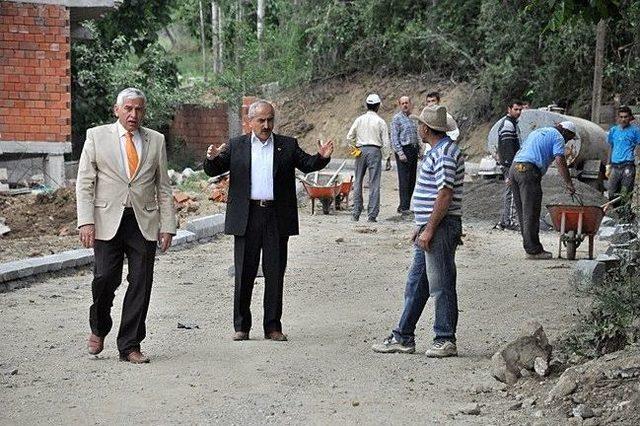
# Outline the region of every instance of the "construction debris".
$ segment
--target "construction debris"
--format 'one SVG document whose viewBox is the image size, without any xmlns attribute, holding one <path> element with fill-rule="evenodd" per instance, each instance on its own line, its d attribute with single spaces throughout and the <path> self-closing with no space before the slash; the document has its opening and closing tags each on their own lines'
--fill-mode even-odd
<svg viewBox="0 0 640 426">
<path fill-rule="evenodd" d="M 214 183 L 210 187 L 210 194 L 209 199 L 215 202 L 226 203 L 228 194 L 229 184 L 229 180 L 228 176 L 226 176 Z"/>
</svg>

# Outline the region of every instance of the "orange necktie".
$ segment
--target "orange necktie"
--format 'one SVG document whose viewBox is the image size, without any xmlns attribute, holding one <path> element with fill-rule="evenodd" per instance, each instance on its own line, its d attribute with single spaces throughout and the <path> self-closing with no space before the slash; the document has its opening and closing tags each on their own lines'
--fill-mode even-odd
<svg viewBox="0 0 640 426">
<path fill-rule="evenodd" d="M 132 133 L 128 132 L 125 135 L 126 143 L 125 143 L 128 165 L 131 179 L 134 175 L 137 169 L 139 160 L 138 158 L 138 154 L 135 147 L 132 136 Z"/>
</svg>

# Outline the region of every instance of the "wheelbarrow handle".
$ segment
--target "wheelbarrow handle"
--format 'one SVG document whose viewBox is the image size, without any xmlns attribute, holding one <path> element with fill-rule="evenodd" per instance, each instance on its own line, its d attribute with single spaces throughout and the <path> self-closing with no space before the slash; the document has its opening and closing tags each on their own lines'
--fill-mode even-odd
<svg viewBox="0 0 640 426">
<path fill-rule="evenodd" d="M 622 199 L 622 196 L 619 196 L 607 202 L 600 206 L 603 210 L 604 209 L 609 205 L 618 201 Z"/>
</svg>

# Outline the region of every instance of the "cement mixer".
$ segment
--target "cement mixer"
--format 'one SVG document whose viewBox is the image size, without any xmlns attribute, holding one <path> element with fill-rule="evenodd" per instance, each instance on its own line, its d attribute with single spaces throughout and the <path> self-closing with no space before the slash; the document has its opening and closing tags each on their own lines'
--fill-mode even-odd
<svg viewBox="0 0 640 426">
<path fill-rule="evenodd" d="M 523 110 L 519 121 L 520 135 L 523 142 L 533 130 L 542 127 L 550 127 L 564 120 L 570 120 L 576 125 L 577 131 L 576 138 L 568 142 L 565 147 L 567 162 L 573 176 L 585 181 L 598 181 L 601 177 L 602 166 L 608 162 L 609 146 L 607 142 L 607 133 L 598 125 L 588 120 L 544 110 Z M 488 150 L 492 156 L 497 152 L 499 120 L 491 129 L 488 138 Z"/>
</svg>

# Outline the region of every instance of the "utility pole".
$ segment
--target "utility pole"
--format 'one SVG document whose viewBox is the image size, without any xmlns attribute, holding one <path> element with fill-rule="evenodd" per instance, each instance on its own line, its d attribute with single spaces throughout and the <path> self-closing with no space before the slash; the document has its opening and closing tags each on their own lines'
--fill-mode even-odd
<svg viewBox="0 0 640 426">
<path fill-rule="evenodd" d="M 258 43 L 259 47 L 259 62 L 263 64 L 263 37 L 264 27 L 265 5 L 265 0 L 257 0 L 257 26 L 256 30 Z"/>
<path fill-rule="evenodd" d="M 202 58 L 203 64 L 203 73 L 205 81 L 207 80 L 207 73 L 206 50 L 205 34 L 204 19 L 204 13 L 203 9 L 202 0 L 199 0 L 200 25 L 201 41 Z"/>
<path fill-rule="evenodd" d="M 219 37 L 219 29 L 220 25 L 219 14 L 219 9 L 217 1 L 213 0 L 211 3 L 211 18 L 212 52 L 212 60 L 213 70 L 214 74 L 219 74 L 221 70 L 220 69 L 220 45 L 221 41 Z"/>
<path fill-rule="evenodd" d="M 597 124 L 599 124 L 602 99 L 602 87 L 604 58 L 604 48 L 606 32 L 606 27 L 604 19 L 600 19 L 596 28 L 596 43 L 594 67 L 593 88 L 592 92 L 591 115 L 591 120 Z"/>
</svg>

